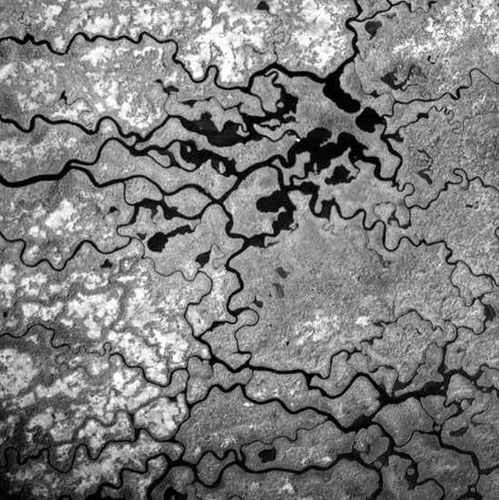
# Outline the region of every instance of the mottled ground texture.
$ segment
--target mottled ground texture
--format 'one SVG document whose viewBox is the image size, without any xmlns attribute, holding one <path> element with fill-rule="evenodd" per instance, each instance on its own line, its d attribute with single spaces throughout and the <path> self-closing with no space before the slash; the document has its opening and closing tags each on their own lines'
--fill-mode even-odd
<svg viewBox="0 0 499 500">
<path fill-rule="evenodd" d="M 499 1 L 485 0 L 0 0 L 0 500 L 498 500 L 499 488 Z"/>
</svg>

